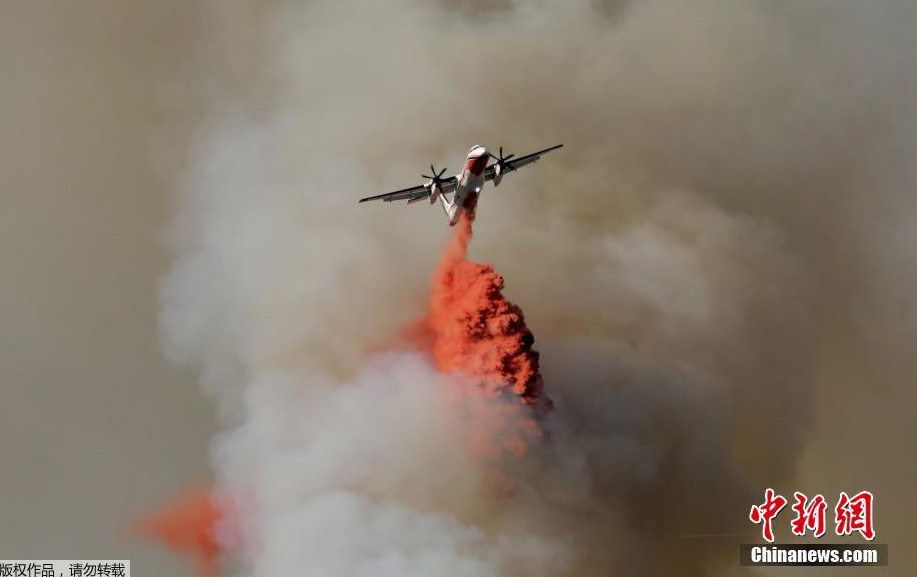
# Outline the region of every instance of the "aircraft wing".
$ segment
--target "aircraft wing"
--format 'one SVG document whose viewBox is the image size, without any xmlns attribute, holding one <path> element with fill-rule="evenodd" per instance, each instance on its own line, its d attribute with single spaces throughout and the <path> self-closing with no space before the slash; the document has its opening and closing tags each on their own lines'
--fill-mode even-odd
<svg viewBox="0 0 917 577">
<path fill-rule="evenodd" d="M 563 144 L 558 144 L 542 150 L 516 158 L 510 159 L 504 162 L 505 169 L 503 174 L 514 171 L 522 167 L 535 162 L 540 159 L 542 155 L 563 147 Z M 494 163 L 486 168 L 485 175 L 485 180 L 492 180 L 496 174 L 495 168 L 498 163 Z"/>
<path fill-rule="evenodd" d="M 431 183 L 424 184 L 360 199 L 360 203 L 377 200 L 381 200 L 385 202 L 391 202 L 399 200 L 407 200 L 409 204 L 430 196 L 431 192 Z M 443 193 L 446 193 L 454 191 L 457 181 L 456 177 L 450 177 L 442 180 L 440 186 Z"/>
</svg>

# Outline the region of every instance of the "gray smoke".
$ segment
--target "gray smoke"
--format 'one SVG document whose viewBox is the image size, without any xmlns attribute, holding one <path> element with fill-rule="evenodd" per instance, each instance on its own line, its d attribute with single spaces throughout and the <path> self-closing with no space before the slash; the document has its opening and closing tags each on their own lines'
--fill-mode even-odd
<svg viewBox="0 0 917 577">
<path fill-rule="evenodd" d="M 744 518 L 765 485 L 790 490 L 817 423 L 828 440 L 840 423 L 817 411 L 819 399 L 878 386 L 894 399 L 914 399 L 907 386 L 917 315 L 911 296 L 917 283 L 914 225 L 915 79 L 914 5 L 906 2 L 564 1 L 566 2 L 273 2 L 213 6 L 211 33 L 175 94 L 178 101 L 195 103 L 179 117 L 197 121 L 178 181 L 178 211 L 168 233 L 177 258 L 162 288 L 163 324 L 172 356 L 202 366 L 204 383 L 223 409 L 227 429 L 213 444 L 219 490 L 235 499 L 242 538 L 233 543 L 242 575 L 693 575 L 719 571 L 734 562 L 736 542 L 694 536 L 756 532 Z M 476 458 L 465 443 L 471 427 L 499 419 L 500 412 L 413 353 L 376 353 L 405 322 L 423 313 L 428 280 L 448 234 L 437 208 L 355 204 L 360 195 L 409 185 L 429 162 L 453 168 L 473 141 L 521 153 L 560 141 L 567 147 L 484 193 L 471 257 L 494 262 L 534 330 L 555 412 L 544 423 L 552 438 L 521 461 L 501 464 L 517 491 L 499 496 L 484 490 L 495 463 Z M 870 404 L 850 426 L 865 434 L 882 421 Z M 890 463 L 881 459 L 861 483 L 883 483 Z M 859 368 L 862 379 L 837 379 L 846 364 Z M 888 531 L 903 519 L 886 509 Z"/>
</svg>

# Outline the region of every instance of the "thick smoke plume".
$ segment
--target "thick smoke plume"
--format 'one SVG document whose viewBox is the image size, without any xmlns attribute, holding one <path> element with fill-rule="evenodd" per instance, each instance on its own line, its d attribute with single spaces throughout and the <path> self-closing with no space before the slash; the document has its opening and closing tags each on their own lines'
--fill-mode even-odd
<svg viewBox="0 0 917 577">
<path fill-rule="evenodd" d="M 490 265 L 475 264 L 467 258 L 475 214 L 474 198 L 466 202 L 465 209 L 443 254 L 430 286 L 430 303 L 428 313 L 405 331 L 412 343 L 434 363 L 440 373 L 463 377 L 451 384 L 461 400 L 452 406 L 469 417 L 466 439 L 472 454 L 496 467 L 503 451 L 509 451 L 520 457 L 526 456 L 530 445 L 542 439 L 544 434 L 536 419 L 545 416 L 553 404 L 544 393 L 537 352 L 533 350 L 534 337 L 526 326 L 522 310 L 502 296 L 503 280 Z M 222 507 L 217 496 L 199 492 L 184 496 L 135 524 L 140 533 L 158 540 L 178 553 L 188 554 L 197 559 L 203 577 L 214 577 L 218 571 L 218 557 L 221 552 L 217 534 L 245 523 L 233 514 L 231 505 Z M 513 480 L 493 469 L 486 489 L 493 494 L 516 490 Z M 489 399 L 500 401 L 489 405 L 489 411 L 474 410 L 467 402 L 468 394 L 484 403 Z M 224 552 L 232 552 L 224 540 Z"/>
<path fill-rule="evenodd" d="M 244 575 L 301 576 L 703 575 L 723 571 L 734 562 L 735 545 L 750 529 L 744 513 L 766 484 L 791 490 L 819 419 L 819 398 L 839 379 L 850 391 L 879 383 L 903 397 L 913 364 L 908 348 L 915 332 L 914 199 L 915 87 L 912 3 L 882 2 L 883 10 L 855 2 L 766 3 L 713 0 L 478 2 L 315 2 L 214 4 L 214 35 L 205 41 L 188 82 L 201 109 L 186 163 L 177 163 L 180 195 L 169 237 L 177 256 L 161 294 L 169 354 L 202 367 L 204 384 L 221 408 L 227 426 L 212 448 L 220 493 L 232 500 L 240 540 L 224 544 L 234 571 Z M 455 162 L 471 142 L 509 145 L 518 153 L 557 141 L 567 144 L 563 151 L 483 192 L 476 221 L 475 256 L 496 264 L 538 341 L 540 371 L 555 408 L 538 421 L 551 442 L 529 445 L 527 455 L 483 459 L 466 443 L 472 431 L 522 430 L 503 398 L 474 388 L 475 375 L 495 372 L 449 346 L 366 354 L 410 319 L 426 315 L 437 325 L 437 298 L 428 309 L 426 289 L 446 233 L 440 214 L 413 207 L 359 206 L 353 201 L 369 191 L 405 186 L 427 162 Z M 520 325 L 510 340 L 521 347 L 517 375 L 492 381 L 545 406 L 526 330 Z M 512 481 L 513 492 L 484 491 L 495 468 Z M 468 262 L 459 269 L 486 272 L 485 294 L 501 287 L 495 273 Z M 888 528 L 906 520 L 889 511 Z"/>
</svg>

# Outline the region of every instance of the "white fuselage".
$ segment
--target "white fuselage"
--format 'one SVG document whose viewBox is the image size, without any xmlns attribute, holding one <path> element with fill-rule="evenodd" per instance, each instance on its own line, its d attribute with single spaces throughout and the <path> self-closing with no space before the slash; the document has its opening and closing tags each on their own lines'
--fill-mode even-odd
<svg viewBox="0 0 917 577">
<path fill-rule="evenodd" d="M 450 226 L 456 224 L 469 203 L 474 201 L 483 188 L 485 180 L 485 169 L 490 158 L 488 149 L 481 145 L 473 145 L 468 154 L 462 172 L 456 175 L 458 179 L 455 190 L 449 199 L 446 195 L 440 195 L 440 200 L 449 220 Z"/>
</svg>

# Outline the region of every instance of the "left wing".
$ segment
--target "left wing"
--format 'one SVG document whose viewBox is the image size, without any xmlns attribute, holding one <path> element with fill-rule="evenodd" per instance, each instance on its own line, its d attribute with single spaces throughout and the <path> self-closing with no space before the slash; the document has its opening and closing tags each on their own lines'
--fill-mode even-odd
<svg viewBox="0 0 917 577">
<path fill-rule="evenodd" d="M 559 144 L 527 155 L 503 161 L 503 168 L 501 172 L 501 176 L 507 173 L 537 161 L 545 154 L 563 147 L 563 144 Z M 499 162 L 487 167 L 485 171 L 485 181 L 493 180 L 497 173 L 496 169 Z"/>
<path fill-rule="evenodd" d="M 377 200 L 388 202 L 407 199 L 408 203 L 413 203 L 430 196 L 431 192 L 431 183 L 425 184 L 360 199 L 360 203 Z M 457 181 L 456 177 L 445 178 L 440 180 L 440 186 L 442 193 L 446 193 L 454 191 Z"/>
</svg>

